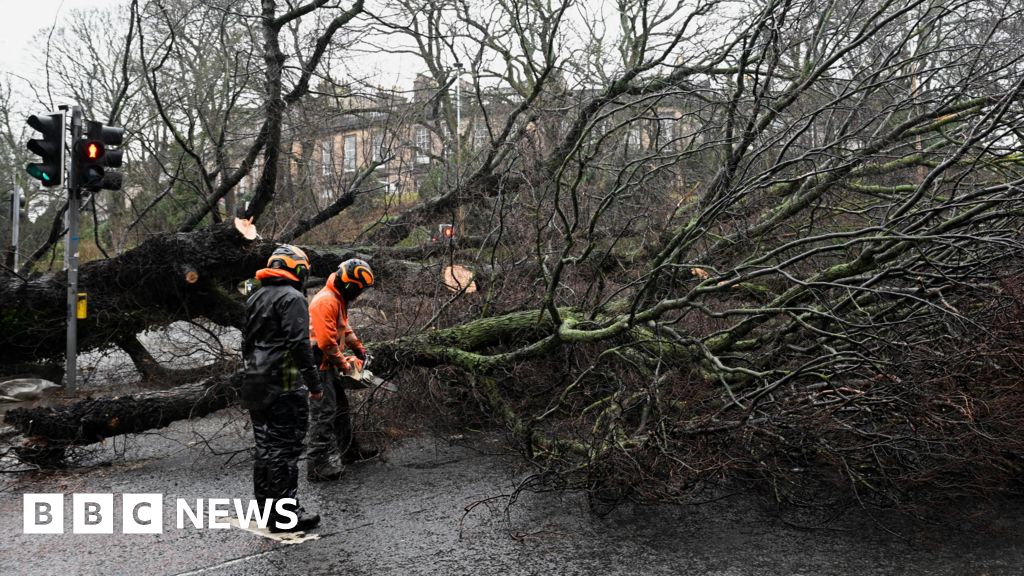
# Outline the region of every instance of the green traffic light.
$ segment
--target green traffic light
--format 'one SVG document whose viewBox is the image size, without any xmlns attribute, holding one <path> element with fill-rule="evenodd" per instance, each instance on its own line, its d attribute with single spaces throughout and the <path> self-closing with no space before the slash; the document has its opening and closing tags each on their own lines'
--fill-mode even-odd
<svg viewBox="0 0 1024 576">
<path fill-rule="evenodd" d="M 30 164 L 26 166 L 26 170 L 28 174 L 37 179 L 47 182 L 51 181 L 52 177 L 49 173 L 40 168 L 39 164 Z"/>
<path fill-rule="evenodd" d="M 41 185 L 45 187 L 52 187 L 61 186 L 63 179 L 63 152 L 65 137 L 63 112 L 59 113 L 29 116 L 27 123 L 30 127 L 41 133 L 42 138 L 34 138 L 29 140 L 26 146 L 29 151 L 40 157 L 38 161 L 28 164 L 25 169 L 32 177 L 40 181 Z"/>
</svg>

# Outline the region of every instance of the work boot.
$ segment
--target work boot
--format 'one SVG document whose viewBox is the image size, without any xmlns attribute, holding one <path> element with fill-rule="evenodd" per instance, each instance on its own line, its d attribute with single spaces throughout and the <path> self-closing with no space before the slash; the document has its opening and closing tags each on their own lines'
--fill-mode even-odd
<svg viewBox="0 0 1024 576">
<path fill-rule="evenodd" d="M 341 476 L 343 471 L 342 467 L 332 463 L 331 459 L 326 457 L 309 460 L 307 463 L 307 479 L 311 482 L 320 482 L 338 480 Z"/>
<path fill-rule="evenodd" d="M 278 523 L 284 523 L 288 521 L 286 516 L 273 514 L 268 524 L 269 531 L 273 533 L 309 531 L 319 525 L 320 519 L 319 514 L 308 512 L 299 505 L 295 511 L 298 519 L 296 525 L 291 528 L 279 528 Z"/>
<path fill-rule="evenodd" d="M 366 448 L 356 445 L 346 450 L 341 459 L 343 464 L 349 464 L 372 459 L 380 454 L 379 450 L 372 448 Z"/>
</svg>

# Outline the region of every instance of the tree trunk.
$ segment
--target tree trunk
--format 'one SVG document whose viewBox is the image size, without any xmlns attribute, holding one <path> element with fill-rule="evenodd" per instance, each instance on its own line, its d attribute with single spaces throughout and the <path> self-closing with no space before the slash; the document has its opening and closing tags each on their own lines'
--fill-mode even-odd
<svg viewBox="0 0 1024 576">
<path fill-rule="evenodd" d="M 249 277 L 272 249 L 268 243 L 248 242 L 230 225 L 218 225 L 192 233 L 160 235 L 117 257 L 85 263 L 80 269 L 79 290 L 88 294 L 90 317 L 78 321 L 79 350 L 103 347 L 133 337 L 144 330 L 178 320 L 206 317 L 221 325 L 239 325 L 242 319 L 240 303 L 229 295 L 233 285 Z M 66 307 L 65 308 L 66 271 L 27 279 L 8 277 L 0 282 L 0 364 L 64 356 Z"/>
<path fill-rule="evenodd" d="M 193 232 L 162 234 L 117 257 L 84 263 L 79 270 L 79 290 L 88 294 L 89 317 L 78 321 L 78 350 L 83 351 L 131 341 L 138 333 L 176 321 L 203 317 L 223 326 L 241 326 L 244 319 L 244 300 L 235 287 L 264 266 L 276 242 L 246 240 L 231 224 L 225 223 Z M 46 274 L 26 280 L 16 276 L 0 277 L 0 366 L 61 358 L 66 351 L 66 272 Z M 357 255 L 353 250 L 307 249 L 314 272 L 326 276 L 343 260 Z M 382 260 L 372 262 L 379 276 L 387 277 L 388 265 Z"/>
<path fill-rule="evenodd" d="M 90 398 L 62 407 L 17 408 L 7 412 L 4 421 L 16 428 L 36 446 L 54 447 L 95 443 L 109 437 L 161 428 L 177 420 L 200 417 L 228 406 L 236 401 L 240 380 L 237 374 L 226 376 L 215 376 L 196 383 L 183 385 L 167 390 L 110 398 Z M 534 341 L 549 335 L 553 328 L 547 320 L 541 321 L 538 311 L 530 310 L 471 322 L 458 327 L 432 331 L 370 345 L 375 354 L 372 369 L 379 375 L 394 374 L 411 366 L 431 366 L 448 362 L 484 373 L 501 362 L 488 363 L 481 350 L 499 344 L 507 345 Z"/>
<path fill-rule="evenodd" d="M 162 428 L 178 420 L 197 418 L 229 406 L 235 401 L 240 381 L 237 375 L 212 377 L 196 383 L 179 386 L 169 390 L 143 393 L 123 397 L 88 399 L 64 407 L 18 408 L 7 411 L 4 421 L 14 426 L 26 439 L 19 449 L 19 455 L 27 461 L 42 464 L 58 465 L 67 446 L 92 444 L 114 436 Z"/>
</svg>

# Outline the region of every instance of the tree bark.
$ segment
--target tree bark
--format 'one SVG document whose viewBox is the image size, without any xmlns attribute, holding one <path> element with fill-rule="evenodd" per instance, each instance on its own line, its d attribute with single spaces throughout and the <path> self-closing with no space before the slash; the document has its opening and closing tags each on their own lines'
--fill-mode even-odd
<svg viewBox="0 0 1024 576">
<path fill-rule="evenodd" d="M 237 399 L 237 391 L 241 382 L 237 374 L 214 376 L 198 382 L 179 386 L 168 390 L 110 398 L 90 398 L 62 407 L 17 408 L 7 412 L 4 421 L 16 428 L 35 445 L 49 447 L 92 444 L 109 437 L 161 428 L 177 420 L 200 417 L 233 404 Z M 542 320 L 538 310 L 530 310 L 474 321 L 457 327 L 431 331 L 384 342 L 370 343 L 375 355 L 372 367 L 375 372 L 382 375 L 394 374 L 412 366 L 433 366 L 443 363 L 450 363 L 483 373 L 500 365 L 509 355 L 488 356 L 479 351 L 498 344 L 508 346 L 520 343 L 530 344 L 550 335 L 554 328 L 547 319 Z"/>
<path fill-rule="evenodd" d="M 163 391 L 147 392 L 123 397 L 88 399 L 64 407 L 18 408 L 8 411 L 5 416 L 5 422 L 14 426 L 28 439 L 31 446 L 53 448 L 63 446 L 92 444 L 114 436 L 162 428 L 178 420 L 200 417 L 231 405 L 236 399 L 240 381 L 237 374 L 215 377 Z"/>
<path fill-rule="evenodd" d="M 136 248 L 117 257 L 85 263 L 80 269 L 79 289 L 89 295 L 89 317 L 78 322 L 79 350 L 86 350 L 108 346 L 152 327 L 190 318 L 206 317 L 221 325 L 241 325 L 242 305 L 232 294 L 234 285 L 252 276 L 273 249 L 272 243 L 247 241 L 230 225 L 224 224 L 189 233 L 166 234 L 152 238 Z M 59 272 L 28 279 L 10 277 L 0 280 L 0 364 L 22 362 L 28 359 L 45 359 L 63 356 L 65 348 L 65 300 L 66 272 Z"/>
<path fill-rule="evenodd" d="M 244 299 L 235 288 L 262 267 L 278 243 L 270 241 L 247 241 L 229 222 L 188 233 L 172 233 L 155 236 L 136 248 L 117 257 L 89 262 L 80 267 L 78 288 L 89 295 L 89 317 L 78 321 L 79 351 L 102 348 L 130 341 L 140 332 L 181 320 L 206 318 L 219 325 L 240 327 L 244 319 Z M 66 272 L 57 272 L 26 279 L 16 276 L 0 277 L 0 366 L 61 358 L 66 351 Z M 307 248 L 314 274 L 326 276 L 347 258 L 367 255 L 343 248 Z M 387 277 L 390 270 L 387 257 L 372 261 L 379 277 Z"/>
</svg>

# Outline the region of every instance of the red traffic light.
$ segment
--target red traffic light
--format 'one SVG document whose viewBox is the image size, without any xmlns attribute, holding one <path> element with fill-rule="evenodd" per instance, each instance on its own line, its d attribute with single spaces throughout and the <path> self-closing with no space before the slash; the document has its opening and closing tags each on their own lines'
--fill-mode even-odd
<svg viewBox="0 0 1024 576">
<path fill-rule="evenodd" d="M 93 161 L 98 160 L 103 157 L 105 149 L 102 142 L 96 141 L 87 141 L 83 143 L 82 148 L 84 159 Z"/>
<path fill-rule="evenodd" d="M 114 169 L 122 166 L 123 151 L 119 146 L 123 141 L 124 129 L 120 127 L 106 126 L 100 122 L 89 121 L 86 138 L 77 141 L 74 145 L 72 172 L 75 176 L 75 186 L 88 191 L 117 190 L 122 186 L 122 174 Z"/>
</svg>

